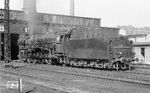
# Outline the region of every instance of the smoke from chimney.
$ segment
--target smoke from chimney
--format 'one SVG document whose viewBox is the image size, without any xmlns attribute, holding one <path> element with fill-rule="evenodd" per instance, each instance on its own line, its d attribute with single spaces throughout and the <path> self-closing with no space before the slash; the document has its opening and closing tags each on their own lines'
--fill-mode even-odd
<svg viewBox="0 0 150 93">
<path fill-rule="evenodd" d="M 70 0 L 70 15 L 73 16 L 74 16 L 74 0 Z"/>
</svg>

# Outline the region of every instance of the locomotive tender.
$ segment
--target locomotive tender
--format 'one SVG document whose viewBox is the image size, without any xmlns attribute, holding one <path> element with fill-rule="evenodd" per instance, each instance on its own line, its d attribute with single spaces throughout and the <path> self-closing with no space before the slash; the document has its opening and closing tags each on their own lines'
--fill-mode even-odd
<svg viewBox="0 0 150 93">
<path fill-rule="evenodd" d="M 69 30 L 65 33 L 63 33 L 56 38 L 53 33 L 47 33 L 45 34 L 40 36 L 36 34 L 31 35 L 33 36 L 26 35 L 28 36 L 22 35 L 18 42 L 18 44 L 20 49 L 19 58 L 25 61 L 23 62 L 34 63 L 42 63 L 53 64 L 57 64 L 65 66 L 79 67 L 90 68 L 98 68 L 117 69 L 115 70 L 124 69 L 130 69 L 130 65 L 132 61 L 133 56 L 134 57 L 132 49 L 132 42 L 127 39 L 126 37 L 120 36 L 118 34 L 118 30 L 120 30 L 116 28 L 115 32 L 108 28 L 102 27 L 96 29 L 94 28 L 86 28 L 80 27 L 82 28 L 76 28 Z"/>
</svg>

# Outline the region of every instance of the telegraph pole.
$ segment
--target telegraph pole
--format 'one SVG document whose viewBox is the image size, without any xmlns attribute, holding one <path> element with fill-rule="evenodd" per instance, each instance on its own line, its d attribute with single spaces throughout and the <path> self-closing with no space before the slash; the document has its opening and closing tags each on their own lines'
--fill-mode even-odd
<svg viewBox="0 0 150 93">
<path fill-rule="evenodd" d="M 4 5 L 5 14 L 4 25 L 4 61 L 8 63 L 9 61 L 10 63 L 11 57 L 11 42 L 10 37 L 9 24 L 9 0 L 5 0 Z"/>
</svg>

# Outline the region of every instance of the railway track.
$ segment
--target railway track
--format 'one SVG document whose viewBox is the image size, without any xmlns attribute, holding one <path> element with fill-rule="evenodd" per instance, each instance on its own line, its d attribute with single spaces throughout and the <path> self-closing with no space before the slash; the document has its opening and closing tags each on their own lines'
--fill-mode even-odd
<svg viewBox="0 0 150 93">
<path fill-rule="evenodd" d="M 31 66 L 31 69 L 42 71 L 48 71 L 57 73 L 70 74 L 75 75 L 88 76 L 86 77 L 101 78 L 115 80 L 131 82 L 145 83 L 143 82 L 150 84 L 150 74 L 146 73 L 138 72 L 126 71 L 128 72 L 120 71 L 121 72 L 117 71 L 110 71 L 100 70 L 84 69 L 77 68 L 65 67 L 60 67 L 55 66 L 54 69 L 42 68 L 40 68 L 40 66 L 35 67 L 37 68 L 32 68 Z"/>
<path fill-rule="evenodd" d="M 60 81 L 47 78 L 32 76 L 34 75 L 21 74 L 22 77 L 27 77 L 33 79 L 40 80 L 41 82 L 41 80 L 46 82 L 50 81 L 51 82 L 55 82 L 61 84 L 65 84 L 63 85 L 67 84 L 71 84 L 72 83 Z M 72 88 L 70 88 L 66 89 L 68 88 L 63 89 L 65 88 L 60 88 L 58 85 L 57 87 L 55 86 L 56 87 L 51 86 L 52 89 L 55 89 L 61 91 L 65 91 L 62 93 L 92 93 L 90 92 L 78 89 Z M 85 85 L 87 86 L 83 86 L 86 87 L 88 89 L 99 91 L 99 90 L 104 91 L 104 92 L 105 93 L 105 92 L 106 91 L 98 87 L 91 86 Z M 0 72 L 2 72 L 6 74 L 9 74 L 16 75 L 16 76 L 20 74 L 13 71 L 0 70 Z M 72 75 L 74 75 L 73 73 Z M 3 76 L 2 74 L 1 76 Z M 77 86 L 79 86 L 78 84 Z"/>
<path fill-rule="evenodd" d="M 110 72 L 111 73 L 110 71 L 101 71 L 97 70 L 85 69 L 74 68 L 68 67 L 52 66 L 46 66 L 46 67 L 43 65 L 32 65 L 33 66 L 29 66 L 26 68 L 26 67 L 22 69 L 22 72 L 23 72 L 22 75 L 23 77 L 27 77 L 40 80 L 47 82 L 47 81 L 60 83 L 61 84 L 65 84 L 70 85 L 68 84 L 72 85 L 72 82 L 60 81 L 56 79 L 55 81 L 55 79 L 53 80 L 52 78 L 36 77 L 39 76 L 34 74 L 39 72 L 40 74 L 41 72 L 45 74 L 50 72 L 58 74 L 58 77 L 60 73 L 61 74 L 60 76 L 61 78 L 61 75 L 65 76 L 65 77 L 71 74 L 72 75 L 73 75 L 72 77 L 74 77 L 74 75 L 76 76 L 81 76 L 83 79 L 83 77 L 87 77 L 99 79 L 99 78 L 112 80 L 116 80 L 118 78 L 114 79 L 110 77 L 110 78 L 103 76 L 97 75 L 98 73 L 103 72 L 104 76 L 106 74 L 104 73 L 110 74 L 106 72 Z M 0 71 L 10 74 L 16 75 L 16 76 L 18 75 L 18 71 L 13 69 L 1 69 Z M 124 80 L 123 81 L 124 82 L 130 83 L 134 83 L 142 85 L 144 84 L 145 86 L 145 83 L 147 87 L 148 86 L 150 85 L 149 83 L 142 82 L 136 81 L 138 82 L 131 82 L 134 80 L 130 81 Z M 98 91 L 103 89 L 99 88 L 101 87 L 94 86 L 84 85 L 84 87 Z M 29 74 L 28 71 L 35 72 L 33 75 L 29 72 Z M 72 70 L 74 70 L 74 72 L 72 73 L 69 72 Z M 43 66 L 44 69 L 45 67 L 45 70 L 40 68 L 43 68 L 41 67 Z M 83 85 L 77 85 L 76 83 L 76 86 L 80 86 L 79 87 Z M 117 81 L 122 81 L 120 78 L 120 80 L 118 79 Z M 27 72 L 28 73 L 24 73 L 23 71 Z M 94 75 L 90 74 L 93 73 L 94 73 Z M 77 92 L 75 93 L 79 93 L 81 92 Z M 123 71 L 118 72 L 120 73 Z M 27 69 L 28 70 L 23 70 L 26 69 Z M 116 71 L 111 71 L 114 72 Z M 92 93 L 94 92 L 89 92 Z M 98 93 L 100 92 L 95 92 Z M 147 82 L 149 82 L 148 80 Z M 106 90 L 102 90 L 104 91 Z M 107 92 L 103 92 L 105 93 Z M 107 93 L 109 93 L 108 91 Z M 111 91 L 110 93 L 112 93 Z M 65 75 L 66 74 L 68 75 Z"/>
<path fill-rule="evenodd" d="M 146 69 L 150 69 L 150 64 L 134 64 L 131 66 L 134 66 L 136 68 L 141 68 Z"/>
<path fill-rule="evenodd" d="M 67 74 L 81 76 L 87 77 L 98 78 L 108 79 L 112 80 L 116 80 L 120 81 L 127 82 L 137 83 L 146 84 L 150 85 L 150 73 L 146 73 L 138 71 L 139 72 L 131 71 L 111 71 L 101 70 L 85 69 L 68 67 L 55 66 L 49 65 L 39 65 L 35 64 L 37 65 L 33 64 L 35 65 L 31 64 L 33 65 L 27 65 L 27 69 L 28 68 L 32 70 L 45 71 L 50 72 L 63 74 Z"/>
</svg>

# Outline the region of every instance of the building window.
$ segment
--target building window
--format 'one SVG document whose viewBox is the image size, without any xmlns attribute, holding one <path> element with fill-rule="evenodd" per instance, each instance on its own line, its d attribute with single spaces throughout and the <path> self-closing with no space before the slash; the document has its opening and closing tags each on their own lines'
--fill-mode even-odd
<svg viewBox="0 0 150 93">
<path fill-rule="evenodd" d="M 144 58 L 145 56 L 145 48 L 141 48 L 141 54 Z"/>
</svg>

